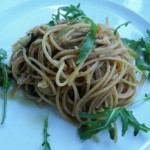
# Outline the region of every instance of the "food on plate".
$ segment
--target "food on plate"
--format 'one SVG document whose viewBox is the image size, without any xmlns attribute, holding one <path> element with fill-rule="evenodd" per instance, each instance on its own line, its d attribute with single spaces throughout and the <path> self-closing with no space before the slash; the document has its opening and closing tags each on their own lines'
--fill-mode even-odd
<svg viewBox="0 0 150 150">
<path fill-rule="evenodd" d="M 56 107 L 63 117 L 76 124 L 80 125 L 79 132 L 81 139 L 85 140 L 91 137 L 99 131 L 106 129 L 109 130 L 111 138 L 114 138 L 114 132 L 115 128 L 112 124 L 120 115 L 122 123 L 124 123 L 123 128 L 122 135 L 124 135 L 129 124 L 134 127 L 134 133 L 136 136 L 140 129 L 146 132 L 150 129 L 143 124 L 139 124 L 132 114 L 132 112 L 126 110 L 125 106 L 131 102 L 136 92 L 136 87 L 142 83 L 142 78 L 143 72 L 132 63 L 134 59 L 130 54 L 128 47 L 123 43 L 118 32 L 119 26 L 116 30 L 109 26 L 107 21 L 106 25 L 101 23 L 97 24 L 91 19 L 85 15 L 83 11 L 80 9 L 80 5 L 75 6 L 71 5 L 58 8 L 57 13 L 52 15 L 53 20 L 46 24 L 34 27 L 27 32 L 25 36 L 20 38 L 13 46 L 13 53 L 11 59 L 12 74 L 16 81 L 18 86 L 23 87 L 27 97 L 39 103 L 45 102 L 45 103 Z M 137 72 L 141 77 L 140 79 L 135 76 Z M 126 26 L 129 22 L 122 24 Z"/>
</svg>

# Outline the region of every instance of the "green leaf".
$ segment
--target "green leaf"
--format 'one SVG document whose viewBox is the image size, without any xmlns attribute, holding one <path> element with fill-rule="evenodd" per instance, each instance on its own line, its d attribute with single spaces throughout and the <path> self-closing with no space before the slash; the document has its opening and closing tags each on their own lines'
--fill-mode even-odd
<svg viewBox="0 0 150 150">
<path fill-rule="evenodd" d="M 148 76 L 147 76 L 150 81 L 150 70 L 148 73 Z"/>
<path fill-rule="evenodd" d="M 114 35 L 116 35 L 118 31 L 118 30 L 120 27 L 125 26 L 126 27 L 129 23 L 130 25 L 131 21 L 128 21 L 118 26 L 114 31 Z"/>
<path fill-rule="evenodd" d="M 1 48 L 0 49 L 0 62 L 4 59 L 6 59 L 7 58 L 7 54 L 6 50 L 5 50 Z"/>
<path fill-rule="evenodd" d="M 108 111 L 105 111 L 105 119 L 99 122 L 90 121 L 86 121 L 82 123 L 78 130 L 79 135 L 80 137 L 83 141 L 87 139 L 92 137 L 93 135 L 98 133 L 99 132 L 103 130 L 108 130 L 110 129 L 111 132 L 113 130 L 109 128 L 111 128 L 112 128 L 111 123 L 114 123 L 112 122 L 116 121 L 117 117 L 118 117 L 119 111 L 120 108 L 111 109 L 107 108 L 104 108 Z M 109 135 L 112 136 L 112 135 L 113 134 Z"/>
<path fill-rule="evenodd" d="M 148 29 L 147 28 L 147 33 L 150 38 L 150 30 Z"/>
<path fill-rule="evenodd" d="M 97 26 L 96 25 L 91 19 L 86 16 L 84 12 L 80 9 L 80 4 L 79 4 L 76 6 L 72 5 L 68 6 L 59 7 L 56 14 L 52 14 L 53 21 L 51 21 L 48 23 L 51 27 L 52 26 L 56 23 L 62 23 L 68 21 L 71 23 L 73 23 L 77 21 L 78 20 L 83 19 L 91 24 L 91 26 L 90 30 L 85 37 L 80 48 L 79 49 L 80 51 L 79 56 L 76 63 L 79 64 L 85 60 L 87 58 L 91 51 L 93 47 L 94 43 L 96 39 Z"/>
<path fill-rule="evenodd" d="M 149 76 L 150 78 L 150 72 L 149 74 L 150 70 L 150 30 L 147 30 L 147 36 L 144 38 L 142 37 L 137 40 L 133 40 L 124 38 L 122 38 L 122 41 L 130 48 L 136 52 L 139 57 L 136 60 L 136 65 L 139 69 L 144 71 L 148 71 L 148 79 L 150 79 Z"/>
<path fill-rule="evenodd" d="M 123 42 L 125 44 L 131 48 L 131 49 L 136 50 L 137 48 L 137 41 L 128 39 L 126 38 L 121 38 L 121 39 Z"/>
<path fill-rule="evenodd" d="M 90 22 L 91 26 L 90 30 L 85 37 L 81 46 L 79 49 L 80 51 L 79 56 L 76 63 L 79 64 L 84 61 L 85 61 L 86 57 L 87 58 L 91 51 L 93 47 L 94 43 L 96 39 L 97 26 L 96 25 L 90 18 L 86 17 L 83 18 L 86 18 L 86 21 Z"/>
<path fill-rule="evenodd" d="M 83 141 L 90 138 L 94 135 L 101 131 L 99 124 L 99 123 L 91 121 L 86 121 L 82 123 L 78 129 L 78 134 L 79 132 L 80 139 L 84 140 Z"/>
<path fill-rule="evenodd" d="M 96 39 L 92 37 L 92 33 L 88 33 L 85 38 L 81 47 L 79 48 L 80 52 L 79 56 L 76 63 L 79 64 L 87 58 L 87 57 L 90 53 L 93 47 L 95 40 Z"/>
<path fill-rule="evenodd" d="M 147 71 L 145 70 L 150 71 L 150 67 L 144 65 L 143 61 L 139 58 L 137 58 L 135 59 L 136 63 L 136 65 L 140 70 L 144 70 Z"/>
<path fill-rule="evenodd" d="M 72 5 L 68 6 L 59 7 L 56 14 L 52 14 L 53 22 L 58 22 L 56 23 L 64 22 L 70 20 L 72 20 L 80 16 L 85 16 L 84 12 L 80 9 L 80 4 L 79 4 L 76 6 Z"/>
<path fill-rule="evenodd" d="M 108 125 L 116 121 L 120 111 L 120 107 L 116 107 L 118 108 L 109 108 L 105 109 L 107 110 L 105 115 L 105 119 L 101 122 L 101 125 L 105 127 L 104 128 L 108 126 L 110 126 Z"/>
<path fill-rule="evenodd" d="M 146 41 L 145 44 L 145 51 L 143 53 L 145 62 L 149 64 L 150 64 L 150 42 L 148 41 Z"/>
<path fill-rule="evenodd" d="M 43 132 L 44 140 L 42 144 L 42 145 L 44 149 L 45 150 L 51 150 L 50 145 L 48 141 L 48 137 L 50 136 L 48 132 L 47 133 L 48 127 L 48 115 L 45 119 Z"/>
<path fill-rule="evenodd" d="M 10 82 L 8 78 L 8 75 L 7 70 L 4 65 L 0 64 L 0 71 L 1 69 L 4 77 L 3 84 L 2 88 L 3 86 L 3 93 L 4 101 L 3 110 L 3 114 L 1 122 L 1 124 L 3 124 L 5 120 L 6 116 L 7 101 L 7 92 L 10 86 Z"/>
<path fill-rule="evenodd" d="M 4 77 L 3 76 L 3 81 L 1 82 L 3 82 L 2 86 L 3 90 L 3 95 L 4 101 L 3 110 L 3 114 L 1 122 L 1 124 L 3 124 L 6 117 L 6 113 L 7 99 L 7 91 L 9 87 L 10 84 L 9 83 L 7 80 L 8 80 L 7 71 L 5 67 L 1 64 L 0 65 L 0 70 L 2 70 L 2 73 Z"/>
<path fill-rule="evenodd" d="M 127 110 L 123 107 L 118 107 L 116 108 L 105 108 L 104 111 L 101 112 L 101 115 L 100 113 L 96 114 L 86 114 L 85 112 L 80 113 L 80 116 L 86 119 L 88 119 L 83 122 L 82 122 L 78 130 L 79 135 L 80 137 L 83 141 L 86 140 L 99 132 L 103 131 L 104 130 L 108 130 L 110 135 L 110 138 L 113 139 L 114 139 L 115 135 L 115 129 L 112 125 L 117 119 L 119 117 L 121 118 L 122 128 L 122 136 L 124 136 L 128 128 L 128 126 L 130 126 L 134 128 L 134 135 L 136 136 L 140 130 L 144 132 L 146 132 L 150 131 L 150 127 L 149 129 L 145 124 L 140 124 L 133 115 L 132 112 Z M 99 117 L 103 117 L 103 120 L 99 120 L 98 121 Z"/>
<path fill-rule="evenodd" d="M 134 126 L 134 135 L 136 136 L 138 133 L 140 129 L 140 124 L 139 123 L 134 116 L 133 117 L 132 111 L 128 111 L 126 110 L 125 112 L 128 118 L 129 123 L 133 128 Z"/>
<path fill-rule="evenodd" d="M 149 130 L 150 132 L 150 128 L 148 127 L 144 124 L 140 124 L 140 130 L 144 131 L 146 134 Z"/>
<path fill-rule="evenodd" d="M 122 125 L 122 136 L 124 136 L 128 128 L 128 117 L 126 115 L 126 111 L 123 109 L 122 109 L 119 114 L 120 114 Z"/>
<path fill-rule="evenodd" d="M 114 126 L 113 128 L 111 124 L 109 129 L 108 127 L 110 138 L 113 140 L 115 137 L 115 129 Z"/>
<path fill-rule="evenodd" d="M 4 105 L 3 106 L 3 113 L 1 123 L 2 124 L 4 123 L 6 116 L 7 101 L 7 92 L 10 86 L 10 83 L 8 75 L 8 69 L 7 65 L 3 64 L 2 61 L 3 60 L 7 58 L 7 52 L 5 50 L 1 49 L 0 50 L 0 76 L 1 74 L 0 81 L 0 86 L 2 86 L 3 90 Z"/>
<path fill-rule="evenodd" d="M 52 21 L 51 21 L 47 24 L 50 26 L 55 26 L 54 22 Z"/>
</svg>

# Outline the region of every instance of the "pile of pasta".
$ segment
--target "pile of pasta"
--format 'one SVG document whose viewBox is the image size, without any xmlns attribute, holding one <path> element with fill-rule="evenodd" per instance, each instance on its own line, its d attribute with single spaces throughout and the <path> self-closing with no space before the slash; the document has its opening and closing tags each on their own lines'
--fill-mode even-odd
<svg viewBox="0 0 150 150">
<path fill-rule="evenodd" d="M 86 60 L 79 64 L 76 63 L 79 56 L 81 46 L 87 33 L 90 31 L 90 24 L 82 21 L 76 23 L 69 25 L 66 23 L 60 24 L 53 26 L 45 25 L 37 26 L 32 29 L 23 37 L 18 40 L 13 46 L 13 52 L 11 60 L 12 73 L 19 86 L 23 87 L 27 97 L 34 100 L 39 103 L 44 101 L 47 104 L 56 107 L 61 114 L 72 122 L 77 124 L 83 121 L 79 114 L 81 112 L 86 112 L 90 114 L 95 114 L 102 111 L 106 106 L 111 108 L 121 106 L 125 106 L 132 100 L 140 81 L 137 81 L 135 75 L 135 71 L 142 75 L 142 72 L 134 66 L 133 59 L 129 54 L 128 48 L 123 44 L 118 34 L 114 36 L 114 29 L 107 25 L 97 24 L 98 29 L 95 42 L 91 51 Z"/>
</svg>

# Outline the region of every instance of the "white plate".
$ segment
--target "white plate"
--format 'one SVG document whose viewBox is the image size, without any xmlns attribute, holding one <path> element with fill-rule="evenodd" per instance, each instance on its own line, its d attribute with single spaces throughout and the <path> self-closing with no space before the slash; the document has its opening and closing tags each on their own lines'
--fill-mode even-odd
<svg viewBox="0 0 150 150">
<path fill-rule="evenodd" d="M 21 93 L 18 93 L 18 96 L 13 99 L 8 99 L 7 114 L 6 121 L 4 125 L 0 127 L 0 150 L 43 150 L 41 144 L 43 140 L 43 133 L 42 135 L 44 119 L 49 111 L 49 126 L 48 131 L 50 134 L 49 141 L 52 150 L 101 150 L 99 149 L 108 150 L 146 150 L 150 149 L 150 133 L 146 133 L 140 132 L 135 138 L 133 135 L 133 130 L 129 128 L 125 136 L 121 138 L 121 127 L 118 120 L 119 127 L 118 132 L 119 140 L 116 142 L 110 140 L 108 133 L 105 131 L 97 135 L 100 139 L 100 143 L 96 143 L 95 141 L 91 139 L 86 141 L 82 143 L 77 134 L 77 128 L 62 118 L 59 114 L 55 109 L 50 107 L 46 108 L 40 108 L 33 102 L 24 97 Z M 37 25 L 48 23 L 51 19 L 51 13 L 55 11 L 57 7 L 63 5 L 76 4 L 81 3 L 81 7 L 89 17 L 93 18 L 97 22 L 105 23 L 105 17 L 109 15 L 110 21 L 110 25 L 114 27 L 126 21 L 131 20 L 132 24 L 125 28 L 120 28 L 120 34 L 124 37 L 133 38 L 137 38 L 145 34 L 146 29 L 150 29 L 150 25 L 142 18 L 130 10 L 118 5 L 111 2 L 96 0 L 92 2 L 84 0 L 81 2 L 77 0 L 76 1 L 58 0 L 54 2 L 47 0 L 40 1 L 28 0 L 29 1 L 14 4 L 10 7 L 4 11 L 0 12 L 0 46 L 8 51 L 8 61 L 11 55 L 12 51 L 12 45 L 16 40 L 22 36 L 31 28 Z M 149 114 L 150 102 L 146 102 L 137 104 L 129 108 L 133 111 L 137 119 L 142 123 L 144 122 L 146 125 L 150 126 L 150 119 Z M 137 89 L 137 94 L 135 99 L 139 99 L 143 97 L 145 93 L 150 93 L 150 84 L 148 80 L 143 86 Z M 2 115 L 2 109 L 3 103 L 2 98 L 0 98 L 0 115 Z"/>
</svg>

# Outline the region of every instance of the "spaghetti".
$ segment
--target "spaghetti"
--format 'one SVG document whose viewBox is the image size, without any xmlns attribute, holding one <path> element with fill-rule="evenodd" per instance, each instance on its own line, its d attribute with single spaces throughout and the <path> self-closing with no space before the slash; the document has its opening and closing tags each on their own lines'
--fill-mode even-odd
<svg viewBox="0 0 150 150">
<path fill-rule="evenodd" d="M 23 87 L 27 96 L 39 103 L 43 101 L 50 105 L 55 106 L 64 117 L 77 124 L 83 121 L 79 116 L 79 112 L 83 111 L 92 114 L 102 111 L 104 107 L 110 107 L 110 108 L 127 105 L 132 99 L 135 94 L 136 88 L 140 82 L 136 80 L 134 71 L 137 71 L 140 75 L 142 72 L 134 66 L 133 61 L 126 47 L 122 42 L 119 36 L 114 35 L 114 30 L 107 25 L 97 24 L 98 29 L 95 42 L 91 52 L 87 59 L 80 64 L 76 64 L 80 51 L 79 50 L 85 36 L 89 32 L 90 25 L 88 22 L 80 21 L 68 26 L 68 22 L 53 26 L 43 25 L 35 27 L 28 32 L 26 36 L 18 40 L 13 46 L 14 50 L 11 60 L 12 71 L 13 75 L 17 82 L 17 84 Z"/>
</svg>

